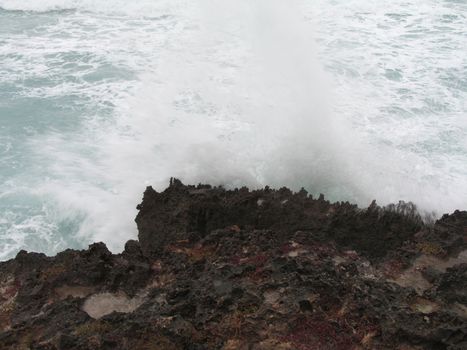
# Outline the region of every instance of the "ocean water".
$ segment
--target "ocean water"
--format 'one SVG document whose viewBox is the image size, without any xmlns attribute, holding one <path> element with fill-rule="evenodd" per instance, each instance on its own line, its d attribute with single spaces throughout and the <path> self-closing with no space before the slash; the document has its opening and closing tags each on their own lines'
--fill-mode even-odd
<svg viewBox="0 0 467 350">
<path fill-rule="evenodd" d="M 66 248 L 82 248 L 94 241 L 105 241 L 113 251 L 121 250 L 125 241 L 137 236 L 134 219 L 145 185 L 163 189 L 172 175 L 188 183 L 207 182 L 231 187 L 245 184 L 252 187 L 286 185 L 296 189 L 303 186 L 313 194 L 324 193 L 332 200 L 349 200 L 365 207 L 374 198 L 381 204 L 403 200 L 415 202 L 421 212 L 437 216 L 455 209 L 467 209 L 467 0 L 396 0 L 389 2 L 362 0 L 237 0 L 133 0 L 0 0 L 0 260 L 11 258 L 21 249 L 53 254 Z"/>
</svg>

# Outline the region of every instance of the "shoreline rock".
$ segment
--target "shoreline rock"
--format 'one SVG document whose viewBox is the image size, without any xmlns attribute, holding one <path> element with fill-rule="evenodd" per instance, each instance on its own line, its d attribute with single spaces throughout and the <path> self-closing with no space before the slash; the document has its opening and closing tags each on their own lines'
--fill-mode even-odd
<svg viewBox="0 0 467 350">
<path fill-rule="evenodd" d="M 304 349 L 467 349 L 467 212 L 459 211 L 444 216 L 432 225 L 424 224 L 413 205 L 405 203 L 382 208 L 373 203 L 367 210 L 348 203 L 331 203 L 322 196 L 314 199 L 303 190 L 295 194 L 286 188 L 250 191 L 245 188 L 230 191 L 209 185 L 187 186 L 173 178 L 169 187 L 160 194 L 150 187 L 146 189 L 136 220 L 139 232 L 138 241 L 128 241 L 122 254 L 112 254 L 103 243 L 92 244 L 86 251 L 66 250 L 53 257 L 22 251 L 14 259 L 0 263 L 0 349 Z"/>
</svg>

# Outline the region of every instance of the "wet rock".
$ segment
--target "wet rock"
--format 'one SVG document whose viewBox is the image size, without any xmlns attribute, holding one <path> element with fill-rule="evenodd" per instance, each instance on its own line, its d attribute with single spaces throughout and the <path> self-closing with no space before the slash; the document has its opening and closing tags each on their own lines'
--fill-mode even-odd
<svg viewBox="0 0 467 350">
<path fill-rule="evenodd" d="M 124 255 L 126 255 L 132 257 L 141 257 L 142 255 L 142 250 L 139 241 L 131 240 L 130 240 L 125 244 L 124 251 Z"/>
<path fill-rule="evenodd" d="M 139 231 L 139 241 L 128 241 L 122 254 L 112 254 L 103 243 L 93 244 L 85 251 L 67 250 L 54 257 L 21 251 L 15 259 L 0 264 L 0 349 L 168 349 L 262 349 L 296 349 L 300 350 L 341 349 L 465 349 L 467 342 L 467 238 L 467 212 L 455 212 L 428 226 L 422 222 L 413 205 L 404 203 L 381 208 L 374 202 L 366 210 L 347 203 L 331 203 L 321 196 L 316 200 L 305 191 L 295 193 L 285 188 L 250 191 L 245 188 L 230 191 L 206 185 L 186 186 L 173 178 L 169 187 L 161 193 L 147 187 L 136 220 Z"/>
</svg>

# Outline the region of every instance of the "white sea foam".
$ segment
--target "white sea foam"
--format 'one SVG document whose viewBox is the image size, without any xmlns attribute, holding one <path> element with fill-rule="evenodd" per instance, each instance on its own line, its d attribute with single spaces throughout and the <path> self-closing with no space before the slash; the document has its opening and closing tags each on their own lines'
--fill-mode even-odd
<svg viewBox="0 0 467 350">
<path fill-rule="evenodd" d="M 29 11 L 40 12 L 59 11 L 70 10 L 87 11 L 97 13 L 119 15 L 130 15 L 139 17 L 150 16 L 158 16 L 162 10 L 167 13 L 168 10 L 177 11 L 180 6 L 184 6 L 185 0 L 172 1 L 168 0 L 138 0 L 129 2 L 125 0 L 104 0 L 100 1 L 86 0 L 0 0 L 0 7 L 6 10 Z"/>
<path fill-rule="evenodd" d="M 21 247 L 52 253 L 67 246 L 83 246 L 88 242 L 103 240 L 115 251 L 137 234 L 133 220 L 144 186 L 151 184 L 162 190 L 173 175 L 187 182 L 204 182 L 227 185 L 305 187 L 314 193 L 322 192 L 336 200 L 349 200 L 366 206 L 375 197 L 380 204 L 411 199 L 423 210 L 439 214 L 467 206 L 467 137 L 466 113 L 467 89 L 466 56 L 461 50 L 466 39 L 466 4 L 430 1 L 396 1 L 383 5 L 369 1 L 226 1 L 102 1 L 70 0 L 26 1 L 0 0 L 0 8 L 34 12 L 1 14 L 15 23 L 21 20 L 20 30 L 0 28 L 0 93 L 7 86 L 16 86 L 15 97 L 0 99 L 0 107 L 18 98 L 45 103 L 44 111 L 19 113 L 33 117 L 18 129 L 28 137 L 22 142 L 0 139 L 0 150 L 9 149 L 0 159 L 11 171 L 0 188 L 0 203 L 6 214 L 0 217 L 0 238 L 5 245 L 0 258 L 9 257 Z M 55 112 L 53 121 L 46 113 L 48 106 Z M 6 125 L 14 130 L 14 117 Z M 46 12 L 73 8 L 71 12 Z"/>
</svg>

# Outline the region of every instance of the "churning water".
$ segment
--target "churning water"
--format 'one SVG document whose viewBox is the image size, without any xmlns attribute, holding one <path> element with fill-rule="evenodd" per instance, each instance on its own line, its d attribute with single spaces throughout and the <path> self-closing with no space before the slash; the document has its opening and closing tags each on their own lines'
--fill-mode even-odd
<svg viewBox="0 0 467 350">
<path fill-rule="evenodd" d="M 197 0 L 0 0 L 0 260 L 12 257 L 20 248 L 52 254 L 67 247 L 80 248 L 93 241 L 105 241 L 112 250 L 119 250 L 127 239 L 136 237 L 135 207 L 148 183 L 162 190 L 171 176 L 178 176 L 185 182 L 207 182 L 229 186 L 303 186 L 313 193 L 323 192 L 332 200 L 349 200 L 366 206 L 374 197 L 381 204 L 402 200 L 413 200 L 421 210 L 438 214 L 467 207 L 467 0 L 396 0 L 388 2 L 361 0 Z"/>
</svg>

